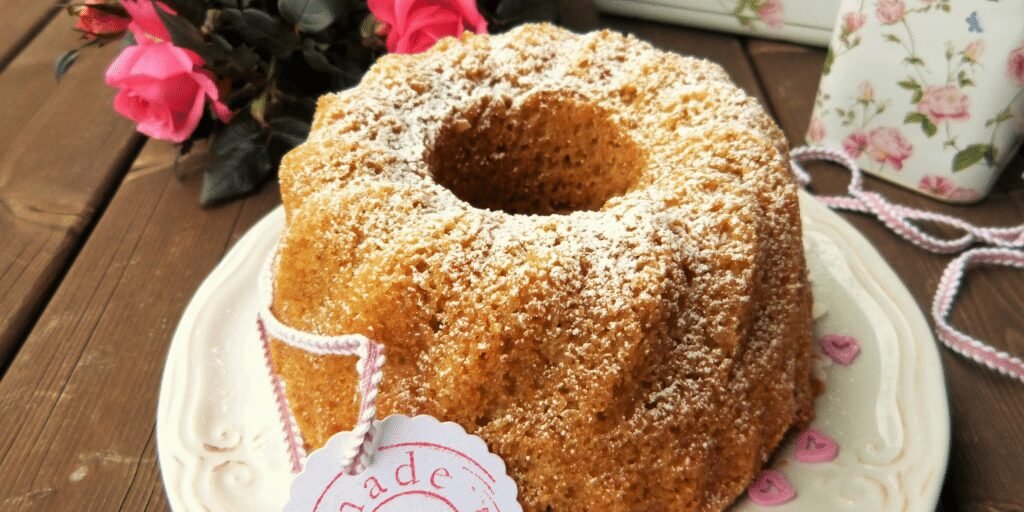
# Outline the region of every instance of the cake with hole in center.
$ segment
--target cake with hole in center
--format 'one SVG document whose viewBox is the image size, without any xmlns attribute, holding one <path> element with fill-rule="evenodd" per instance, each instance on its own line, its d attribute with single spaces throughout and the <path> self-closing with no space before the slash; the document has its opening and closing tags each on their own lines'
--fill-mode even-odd
<svg viewBox="0 0 1024 512">
<path fill-rule="evenodd" d="M 287 155 L 280 170 L 286 221 L 275 269 L 273 311 L 286 325 L 321 335 L 361 333 L 386 346 L 388 361 L 378 403 L 378 416 L 426 414 L 461 425 L 504 459 L 525 511 L 722 511 L 741 494 L 790 429 L 809 421 L 816 384 L 811 375 L 811 300 L 803 256 L 797 190 L 789 174 L 785 138 L 756 101 L 737 88 L 717 64 L 660 51 L 634 38 L 607 31 L 579 35 L 548 25 L 527 25 L 502 35 L 446 38 L 424 54 L 383 56 L 355 88 L 321 98 L 308 141 Z M 315 356 L 274 340 L 271 354 L 308 450 L 356 424 L 358 405 L 353 357 Z"/>
</svg>

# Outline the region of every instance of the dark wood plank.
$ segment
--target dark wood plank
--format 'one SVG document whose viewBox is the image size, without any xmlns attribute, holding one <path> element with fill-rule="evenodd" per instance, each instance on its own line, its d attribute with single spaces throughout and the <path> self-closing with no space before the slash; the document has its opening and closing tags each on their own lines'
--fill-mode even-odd
<svg viewBox="0 0 1024 512">
<path fill-rule="evenodd" d="M 0 510 L 135 510 L 166 507 L 154 453 L 154 424 L 157 393 L 170 337 L 190 296 L 235 239 L 279 201 L 276 187 L 267 187 L 256 196 L 208 211 L 197 207 L 197 178 L 181 184 L 169 169 L 175 150 L 168 143 L 148 142 L 0 384 Z M 184 163 L 194 168 L 204 165 L 201 151 Z"/>
<path fill-rule="evenodd" d="M 51 0 L 36 0 L 28 2 L 11 0 L 1 0 L 0 5 L 0 17 L 3 21 L 3 30 L 0 30 L 0 71 L 13 58 L 24 45 L 34 37 L 39 30 L 58 8 L 58 2 Z M 69 31 L 73 25 L 69 20 L 65 26 Z"/>
<path fill-rule="evenodd" d="M 117 44 L 86 53 L 59 85 L 52 75 L 53 60 L 58 53 L 77 44 L 78 35 L 69 29 L 69 20 L 60 12 L 0 75 L 0 141 L 0 231 L 4 243 L 0 244 L 0 373 L 15 350 L 79 244 L 82 233 L 92 221 L 97 210 L 109 196 L 138 147 L 139 140 L 131 123 L 117 115 L 112 109 L 113 90 L 103 83 L 103 71 L 118 51 Z"/>
<path fill-rule="evenodd" d="M 1019 464 L 1024 458 L 1024 399 L 1024 386 L 970 363 L 942 348 L 952 415 L 952 451 L 944 497 L 947 509 L 968 512 L 1024 511 L 1024 489 L 1019 476 Z M 748 49 L 780 124 L 794 145 L 801 143 L 809 120 L 824 57 L 823 50 L 773 42 L 751 41 Z M 973 270 L 953 316 L 955 325 L 1018 355 L 1024 354 L 1024 324 L 1020 313 L 1024 307 L 1024 276 L 1019 272 L 994 268 Z M 903 204 L 962 216 L 973 222 L 989 225 L 1009 225 L 1024 220 L 1024 183 L 1019 179 L 1024 167 L 1024 157 L 1018 156 L 1004 175 L 994 192 L 981 205 L 968 207 L 945 205 L 892 185 L 869 179 L 870 187 Z M 919 250 L 887 231 L 880 223 L 865 216 L 844 214 L 876 247 L 902 278 L 924 312 L 928 312 L 938 279 L 951 257 L 935 255 Z M 839 194 L 845 187 L 846 176 L 827 165 L 812 166 L 817 191 Z"/>
</svg>

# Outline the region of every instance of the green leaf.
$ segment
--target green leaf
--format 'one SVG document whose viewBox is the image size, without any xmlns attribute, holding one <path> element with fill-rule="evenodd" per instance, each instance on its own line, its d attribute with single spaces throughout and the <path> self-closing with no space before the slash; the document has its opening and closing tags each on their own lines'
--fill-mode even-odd
<svg viewBox="0 0 1024 512">
<path fill-rule="evenodd" d="M 904 62 L 915 65 L 924 65 L 924 61 L 920 58 L 916 56 L 912 56 L 904 59 Z"/>
<path fill-rule="evenodd" d="M 54 72 L 55 78 L 58 82 L 67 71 L 75 61 L 77 59 L 80 49 L 73 49 L 66 52 L 57 58 L 54 65 Z"/>
<path fill-rule="evenodd" d="M 339 75 L 343 73 L 341 69 L 331 63 L 326 55 L 317 48 L 315 44 L 306 44 L 304 41 L 302 53 L 304 59 L 311 68 L 317 71 L 334 75 Z"/>
<path fill-rule="evenodd" d="M 226 60 L 227 55 L 223 48 L 207 43 L 197 28 L 185 18 L 168 13 L 154 4 L 154 8 L 160 17 L 164 25 L 168 30 L 174 45 L 192 50 L 198 54 L 206 63 L 210 67 L 215 67 Z"/>
<path fill-rule="evenodd" d="M 908 112 L 904 119 L 904 124 L 916 124 L 920 123 L 924 121 L 928 121 L 928 118 L 924 114 L 917 112 Z"/>
<path fill-rule="evenodd" d="M 270 121 L 271 136 L 279 139 L 290 149 L 304 142 L 308 136 L 310 129 L 310 123 L 293 117 L 279 116 Z"/>
<path fill-rule="evenodd" d="M 200 201 L 204 207 L 251 192 L 273 175 L 273 166 L 263 139 L 264 134 L 262 128 L 246 111 L 242 112 L 216 136 L 211 145 L 211 152 L 216 158 L 215 162 L 204 172 Z"/>
<path fill-rule="evenodd" d="M 198 26 L 203 24 L 206 18 L 207 4 L 206 0 L 160 0 L 174 10 L 178 16 L 187 20 L 193 24 Z"/>
<path fill-rule="evenodd" d="M 243 73 L 253 68 L 259 64 L 260 60 L 259 55 L 246 45 L 242 44 L 232 49 L 230 56 L 230 65 L 236 70 Z"/>
<path fill-rule="evenodd" d="M 263 132 L 261 127 L 247 112 L 242 111 L 214 137 L 210 148 L 213 155 L 220 157 L 224 157 L 232 153 L 237 146 L 244 145 L 257 145 L 262 143 Z"/>
<path fill-rule="evenodd" d="M 288 22 L 297 27 L 300 31 L 310 33 L 318 33 L 329 27 L 347 11 L 347 1 L 339 0 L 278 0 L 278 9 L 282 17 Z"/>
<path fill-rule="evenodd" d="M 1012 118 L 1012 114 L 1009 107 L 1008 107 L 1000 112 L 999 112 L 993 120 L 996 123 L 1001 123 L 1011 119 Z"/>
<path fill-rule="evenodd" d="M 825 58 L 823 70 L 823 75 L 828 75 L 831 71 L 832 66 L 835 60 L 835 55 L 831 48 L 830 48 L 827 53 Z"/>
<path fill-rule="evenodd" d="M 277 18 L 271 16 L 264 11 L 257 9 L 226 9 L 221 12 L 220 22 L 236 32 L 248 43 L 254 47 L 266 49 L 281 59 L 288 58 L 297 46 L 297 38 L 294 32 Z"/>
<path fill-rule="evenodd" d="M 219 159 L 207 169 L 203 176 L 203 180 L 200 195 L 200 202 L 203 207 L 209 206 L 252 192 L 273 175 L 273 166 L 270 160 L 266 147 L 246 145 L 239 147 L 227 157 Z"/>
<path fill-rule="evenodd" d="M 904 121 L 905 124 L 920 124 L 923 132 L 929 137 L 934 136 L 937 132 L 937 127 L 928 117 L 921 113 L 917 112 L 910 112 L 905 116 Z"/>
<path fill-rule="evenodd" d="M 902 81 L 897 82 L 897 85 L 904 89 L 911 90 L 920 90 L 922 87 L 917 81 L 912 78 L 907 79 Z"/>
<path fill-rule="evenodd" d="M 952 168 L 953 172 L 960 172 L 976 164 L 986 157 L 986 153 L 992 151 L 991 146 L 986 144 L 975 144 L 967 147 L 956 154 L 953 159 Z"/>
<path fill-rule="evenodd" d="M 894 34 L 889 33 L 891 34 L 885 34 L 883 35 L 883 39 L 890 42 L 899 43 L 901 42 L 900 38 Z"/>
<path fill-rule="evenodd" d="M 922 131 L 930 138 L 934 136 L 937 132 L 937 127 L 930 119 L 926 118 L 921 122 Z"/>
<path fill-rule="evenodd" d="M 923 91 L 921 90 L 916 90 L 913 94 L 911 100 L 911 104 L 915 104 L 919 102 L 923 99 Z"/>
</svg>

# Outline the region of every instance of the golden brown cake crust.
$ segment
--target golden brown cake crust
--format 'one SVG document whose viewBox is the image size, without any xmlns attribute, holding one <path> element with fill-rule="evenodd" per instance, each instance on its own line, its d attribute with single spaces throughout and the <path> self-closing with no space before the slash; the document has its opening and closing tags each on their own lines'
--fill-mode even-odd
<svg viewBox="0 0 1024 512">
<path fill-rule="evenodd" d="M 445 39 L 424 55 L 385 55 L 356 88 L 321 98 L 309 140 L 287 156 L 280 171 L 286 219 L 275 280 L 274 311 L 287 325 L 321 334 L 362 333 L 386 345 L 388 360 L 380 397 L 380 413 L 427 414 L 463 425 L 506 461 L 525 511 L 721 511 L 740 494 L 789 428 L 810 418 L 813 390 L 810 372 L 810 293 L 805 277 L 796 189 L 789 177 L 784 137 L 756 102 L 735 87 L 717 64 L 658 51 L 633 38 L 606 31 L 579 36 L 549 25 L 527 25 L 504 35 Z M 275 342 L 272 354 L 308 447 L 315 448 L 356 421 L 356 379 L 351 358 L 314 356 Z"/>
</svg>

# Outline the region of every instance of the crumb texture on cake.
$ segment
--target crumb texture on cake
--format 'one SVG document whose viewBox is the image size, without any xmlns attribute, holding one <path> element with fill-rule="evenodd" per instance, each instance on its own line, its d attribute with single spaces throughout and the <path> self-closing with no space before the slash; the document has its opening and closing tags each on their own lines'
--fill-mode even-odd
<svg viewBox="0 0 1024 512">
<path fill-rule="evenodd" d="M 287 224 L 278 252 L 273 310 L 288 325 L 319 334 L 362 333 L 387 346 L 379 413 L 428 414 L 480 436 L 507 464 L 525 511 L 722 511 L 740 494 L 791 427 L 809 420 L 814 392 L 810 368 L 810 293 L 805 274 L 796 189 L 789 175 L 785 138 L 756 102 L 736 87 L 717 64 L 660 51 L 631 37 L 607 31 L 578 35 L 550 25 L 527 25 L 502 35 L 447 38 L 425 54 L 382 56 L 357 87 L 321 98 L 308 141 L 287 155 L 280 170 Z M 356 378 L 352 358 L 311 355 L 275 341 L 271 353 L 309 449 L 356 422 Z"/>
</svg>

